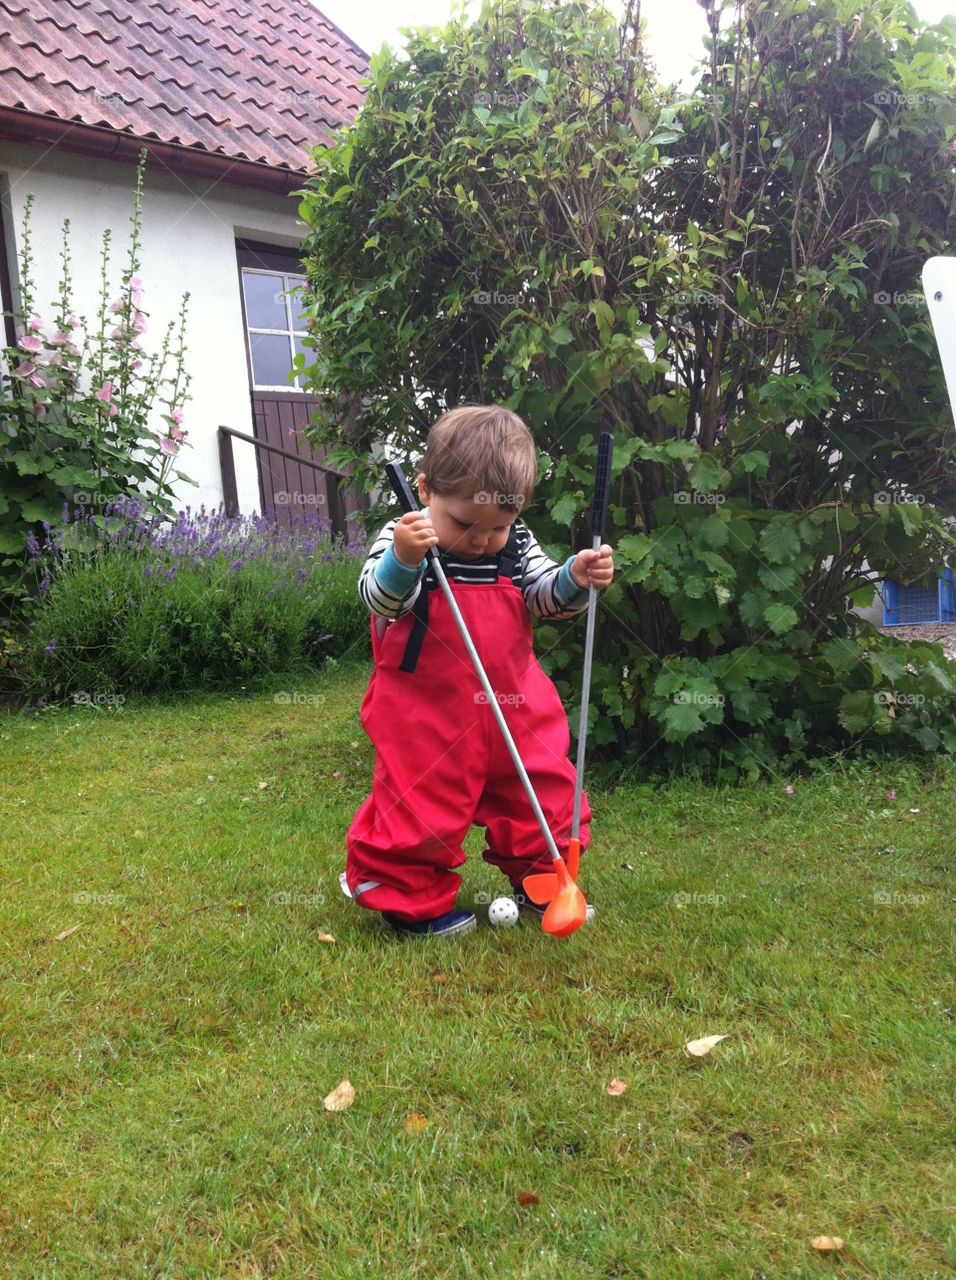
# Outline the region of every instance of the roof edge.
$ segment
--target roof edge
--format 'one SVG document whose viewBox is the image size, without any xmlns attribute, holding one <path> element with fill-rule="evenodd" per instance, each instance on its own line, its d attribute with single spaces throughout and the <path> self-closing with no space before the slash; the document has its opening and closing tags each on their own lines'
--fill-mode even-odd
<svg viewBox="0 0 956 1280">
<path fill-rule="evenodd" d="M 0 140 L 43 144 L 52 149 L 135 163 L 142 148 L 146 148 L 149 155 L 171 171 L 199 177 L 211 178 L 237 185 L 287 194 L 303 186 L 309 174 L 309 169 L 289 170 L 259 162 L 235 159 L 192 147 L 179 146 L 105 127 L 73 122 L 16 108 L 0 106 Z"/>
</svg>

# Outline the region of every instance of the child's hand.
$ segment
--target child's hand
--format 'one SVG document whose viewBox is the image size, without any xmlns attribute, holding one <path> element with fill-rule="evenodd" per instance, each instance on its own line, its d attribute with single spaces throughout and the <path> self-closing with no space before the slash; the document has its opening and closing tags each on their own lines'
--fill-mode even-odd
<svg viewBox="0 0 956 1280">
<path fill-rule="evenodd" d="M 400 563 L 409 568 L 417 568 L 430 547 L 437 544 L 438 538 L 429 518 L 418 511 L 404 513 L 395 527 L 394 532 L 393 550 Z"/>
<path fill-rule="evenodd" d="M 611 545 L 603 544 L 599 551 L 587 550 L 578 553 L 571 565 L 570 571 L 573 579 L 583 590 L 593 584 L 599 590 L 607 588 L 612 583 L 614 570 Z"/>
</svg>

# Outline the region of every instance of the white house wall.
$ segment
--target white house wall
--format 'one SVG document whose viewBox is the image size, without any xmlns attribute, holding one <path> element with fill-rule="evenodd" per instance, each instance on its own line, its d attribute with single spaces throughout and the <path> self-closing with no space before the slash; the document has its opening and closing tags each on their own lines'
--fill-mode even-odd
<svg viewBox="0 0 956 1280">
<path fill-rule="evenodd" d="M 183 427 L 190 433 L 176 463 L 199 487 L 176 482 L 176 506 L 217 508 L 223 497 L 216 429 L 223 424 L 252 435 L 252 411 L 244 341 L 235 241 L 244 238 L 295 248 L 302 237 L 295 198 L 204 179 L 178 177 L 150 158 L 145 171 L 141 231 L 141 276 L 148 328 L 142 340 L 148 355 L 160 350 L 167 323 L 177 318 L 183 292 L 190 292 L 186 334 L 186 367 L 192 378 Z M 133 165 L 0 141 L 0 176 L 8 255 L 16 297 L 24 206 L 29 191 L 35 193 L 31 218 L 32 268 L 36 309 L 50 330 L 59 283 L 63 220 L 70 219 L 74 311 L 96 325 L 100 285 L 100 251 L 104 228 L 112 230 L 109 276 L 111 299 L 117 296 L 129 248 L 135 172 Z M 233 440 L 239 507 L 244 514 L 259 510 L 259 493 L 253 445 Z M 166 429 L 158 414 L 149 424 L 160 433 Z"/>
</svg>

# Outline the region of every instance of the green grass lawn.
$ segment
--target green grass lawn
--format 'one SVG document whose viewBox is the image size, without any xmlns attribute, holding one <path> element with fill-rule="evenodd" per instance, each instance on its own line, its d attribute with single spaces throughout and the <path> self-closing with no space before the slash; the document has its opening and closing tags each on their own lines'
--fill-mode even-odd
<svg viewBox="0 0 956 1280">
<path fill-rule="evenodd" d="M 724 792 L 685 783 L 590 795 L 595 819 L 580 878 L 599 921 L 560 941 L 530 923 L 453 940 L 395 940 L 337 889 L 348 824 L 370 786 L 372 754 L 357 715 L 369 668 L 346 666 L 251 693 L 0 716 L 0 827 L 3 833 L 0 1275 L 46 1277 L 476 1277 L 554 1279 L 854 1276 L 917 1279 L 953 1274 L 955 1255 L 952 856 L 956 826 L 956 767 L 846 767 L 838 762 L 785 795 L 783 779 Z M 462 902 L 503 890 L 504 880 L 480 859 L 481 832 L 471 831 Z M 357 1094 L 349 1110 L 327 1113 L 322 1100 L 346 1076 Z M 683 1043 L 712 1033 L 729 1036 L 706 1059 L 691 1059 Z M 843 1255 L 819 1256 L 808 1244 L 818 1234 L 843 1237 Z"/>
</svg>

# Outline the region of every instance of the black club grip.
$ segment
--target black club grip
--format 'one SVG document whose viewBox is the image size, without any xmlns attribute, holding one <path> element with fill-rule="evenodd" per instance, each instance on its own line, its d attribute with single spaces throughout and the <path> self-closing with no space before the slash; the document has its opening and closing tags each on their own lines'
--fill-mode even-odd
<svg viewBox="0 0 956 1280">
<path fill-rule="evenodd" d="M 405 513 L 418 510 L 418 504 L 406 480 L 401 468 L 396 463 L 388 462 L 385 468 L 386 474 L 402 508 Z"/>
<path fill-rule="evenodd" d="M 413 493 L 406 480 L 401 468 L 396 463 L 388 462 L 385 468 L 386 474 L 404 512 L 416 511 L 420 509 Z M 438 554 L 434 545 L 426 551 L 424 559 L 430 561 L 438 559 Z"/>
<path fill-rule="evenodd" d="M 612 454 L 614 442 L 613 435 L 606 431 L 599 437 L 594 497 L 592 511 L 592 537 L 603 539 L 607 513 L 610 487 Z"/>
</svg>

